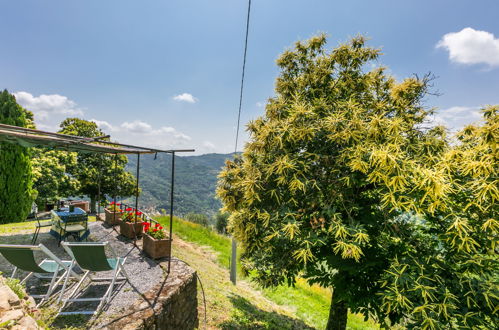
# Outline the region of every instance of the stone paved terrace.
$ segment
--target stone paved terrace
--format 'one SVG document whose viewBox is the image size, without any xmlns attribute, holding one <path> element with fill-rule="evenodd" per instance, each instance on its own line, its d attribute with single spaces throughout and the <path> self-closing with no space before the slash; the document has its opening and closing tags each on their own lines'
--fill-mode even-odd
<svg viewBox="0 0 499 330">
<path fill-rule="evenodd" d="M 93 316 L 85 316 L 83 322 L 85 328 L 132 329 L 190 329 L 198 326 L 197 309 L 197 295 L 196 278 L 194 270 L 178 259 L 172 257 L 171 274 L 167 274 L 167 260 L 154 261 L 148 258 L 141 250 L 142 241 L 138 240 L 135 247 L 133 241 L 121 236 L 114 230 L 101 222 L 89 223 L 90 234 L 89 241 L 109 241 L 112 248 L 119 257 L 127 257 L 125 268 L 132 282 L 121 281 L 115 290 L 111 301 L 97 318 Z M 47 233 L 41 233 L 37 243 L 42 243 L 61 259 L 70 260 L 68 256 L 62 247 L 58 247 L 58 241 Z M 83 288 L 81 297 L 99 297 L 103 295 L 107 287 L 106 283 L 97 282 Z M 22 233 L 5 236 L 0 236 L 0 242 L 4 244 L 30 244 L 31 234 Z M 34 293 L 46 288 L 48 281 L 41 281 L 33 277 L 27 284 L 27 293 Z M 65 311 L 87 310 L 96 308 L 99 302 L 70 304 L 66 307 Z M 13 267 L 0 255 L 0 270 L 6 276 L 10 276 Z M 101 272 L 97 277 L 109 277 L 111 272 Z"/>
</svg>

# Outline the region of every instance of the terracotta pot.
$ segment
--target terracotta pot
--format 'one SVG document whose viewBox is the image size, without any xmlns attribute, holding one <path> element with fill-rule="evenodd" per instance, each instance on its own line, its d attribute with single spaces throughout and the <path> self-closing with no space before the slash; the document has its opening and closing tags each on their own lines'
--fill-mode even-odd
<svg viewBox="0 0 499 330">
<path fill-rule="evenodd" d="M 120 234 L 128 238 L 133 239 L 142 236 L 143 227 L 141 222 L 134 223 L 132 222 L 121 221 L 120 226 Z"/>
<path fill-rule="evenodd" d="M 121 218 L 124 212 L 117 212 L 111 211 L 106 208 L 104 209 L 105 213 L 105 222 L 110 225 L 115 225 L 120 224 L 121 220 Z"/>
<path fill-rule="evenodd" d="M 144 234 L 143 241 L 143 251 L 153 259 L 156 259 L 170 256 L 171 242 L 169 238 L 161 239 L 155 239 L 148 234 Z"/>
</svg>

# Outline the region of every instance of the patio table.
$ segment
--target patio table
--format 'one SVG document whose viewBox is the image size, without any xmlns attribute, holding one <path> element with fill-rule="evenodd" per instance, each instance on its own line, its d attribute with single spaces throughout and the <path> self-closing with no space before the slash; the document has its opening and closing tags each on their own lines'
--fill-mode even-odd
<svg viewBox="0 0 499 330">
<path fill-rule="evenodd" d="M 50 232 L 51 235 L 59 240 L 59 241 L 64 240 L 69 236 L 73 236 L 80 241 L 84 239 L 88 236 L 90 232 L 88 229 L 88 214 L 80 208 L 75 207 L 74 211 L 70 213 L 69 208 L 64 208 L 59 211 L 53 210 L 51 212 L 51 216 L 52 224 Z"/>
</svg>

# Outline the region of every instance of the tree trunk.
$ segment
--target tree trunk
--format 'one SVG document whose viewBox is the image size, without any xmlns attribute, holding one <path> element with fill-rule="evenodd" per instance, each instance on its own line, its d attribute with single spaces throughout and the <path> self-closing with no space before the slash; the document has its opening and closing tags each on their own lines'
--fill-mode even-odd
<svg viewBox="0 0 499 330">
<path fill-rule="evenodd" d="M 347 325 L 348 308 L 345 302 L 341 301 L 342 302 L 334 302 L 334 294 L 331 300 L 331 302 L 328 322 L 325 330 L 345 330 Z"/>
</svg>

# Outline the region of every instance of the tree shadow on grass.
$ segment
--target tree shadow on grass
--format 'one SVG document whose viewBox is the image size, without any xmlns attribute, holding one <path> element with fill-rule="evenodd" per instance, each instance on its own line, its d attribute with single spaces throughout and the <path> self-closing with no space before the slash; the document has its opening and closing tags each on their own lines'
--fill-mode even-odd
<svg viewBox="0 0 499 330">
<path fill-rule="evenodd" d="M 288 316 L 274 312 L 270 312 L 259 309 L 248 300 L 238 295 L 233 295 L 229 297 L 234 307 L 234 310 L 230 320 L 225 321 L 218 326 L 223 329 L 314 329 L 298 319 L 294 319 Z"/>
</svg>

